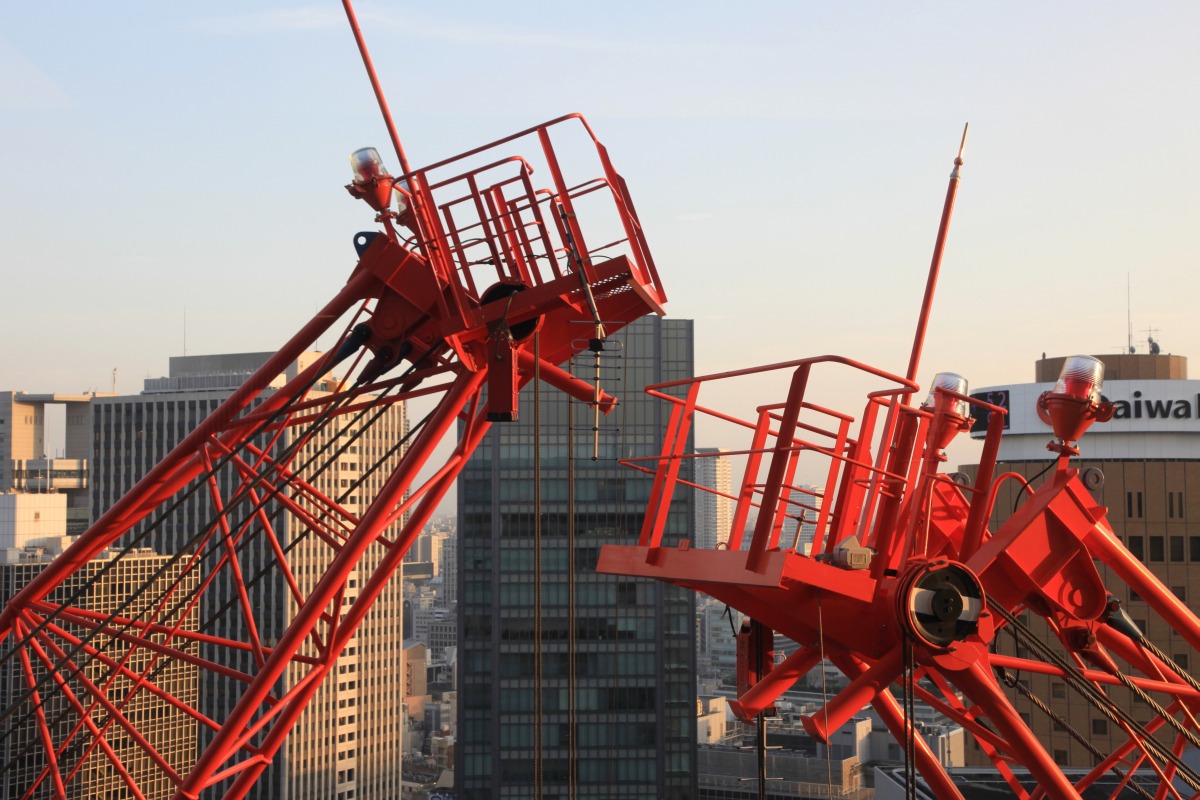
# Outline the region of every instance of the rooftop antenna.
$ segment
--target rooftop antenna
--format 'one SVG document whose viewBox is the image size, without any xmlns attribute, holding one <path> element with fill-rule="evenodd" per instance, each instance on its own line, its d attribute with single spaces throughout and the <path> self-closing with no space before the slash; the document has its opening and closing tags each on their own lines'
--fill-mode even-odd
<svg viewBox="0 0 1200 800">
<path fill-rule="evenodd" d="M 185 305 L 183 311 L 183 356 L 187 356 L 187 310 Z"/>
<path fill-rule="evenodd" d="M 112 373 L 112 379 L 111 390 L 113 394 L 116 394 L 117 368 L 113 368 Z"/>
<path fill-rule="evenodd" d="M 1129 273 L 1125 272 L 1125 325 L 1127 332 L 1128 343 L 1130 353 L 1137 353 L 1137 348 L 1133 346 L 1133 304 L 1132 300 L 1133 292 L 1130 288 L 1129 277 Z"/>
<path fill-rule="evenodd" d="M 1154 338 L 1153 334 L 1158 332 L 1161 330 L 1151 326 L 1146 329 L 1148 349 L 1151 355 L 1159 355 L 1161 352 L 1161 344 Z"/>
</svg>

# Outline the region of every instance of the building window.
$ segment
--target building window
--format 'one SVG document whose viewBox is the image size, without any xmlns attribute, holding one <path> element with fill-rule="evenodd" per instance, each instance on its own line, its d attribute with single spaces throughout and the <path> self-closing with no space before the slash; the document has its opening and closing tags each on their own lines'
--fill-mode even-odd
<svg viewBox="0 0 1200 800">
<path fill-rule="evenodd" d="M 1162 536 L 1149 536 L 1149 562 L 1161 562 L 1165 560 L 1165 538 Z"/>
<path fill-rule="evenodd" d="M 1189 667 L 1188 653 L 1177 653 L 1172 655 L 1172 659 L 1179 668 L 1186 671 Z"/>
<path fill-rule="evenodd" d="M 1093 719 L 1091 724 L 1092 734 L 1098 736 L 1107 736 L 1108 732 L 1108 721 L 1105 719 Z"/>
<path fill-rule="evenodd" d="M 1172 586 L 1171 589 L 1172 593 L 1182 602 L 1187 603 L 1186 594 L 1186 586 Z"/>
<path fill-rule="evenodd" d="M 1169 518 L 1184 518 L 1184 512 L 1183 491 L 1168 491 L 1168 512 Z"/>
<path fill-rule="evenodd" d="M 1127 518 L 1134 519 L 1139 519 L 1143 517 L 1143 493 L 1140 491 L 1131 491 L 1126 493 L 1126 504 Z"/>
<path fill-rule="evenodd" d="M 1183 536 L 1171 536 L 1169 539 L 1169 553 L 1171 562 L 1184 562 L 1184 558 L 1185 544 Z"/>
<path fill-rule="evenodd" d="M 1061 765 L 1067 764 L 1068 755 L 1066 750 L 1062 750 L 1056 749 L 1054 752 L 1054 756 L 1055 762 Z"/>
<path fill-rule="evenodd" d="M 1144 538 L 1141 536 L 1129 536 L 1126 543 L 1128 551 L 1138 560 L 1145 561 L 1144 544 Z M 1194 537 L 1195 547 L 1194 551 L 1197 555 L 1195 560 L 1200 561 L 1200 536 Z"/>
<path fill-rule="evenodd" d="M 1064 699 L 1066 696 L 1066 688 L 1064 683 L 1055 683 L 1051 685 L 1051 694 L 1053 699 Z"/>
</svg>

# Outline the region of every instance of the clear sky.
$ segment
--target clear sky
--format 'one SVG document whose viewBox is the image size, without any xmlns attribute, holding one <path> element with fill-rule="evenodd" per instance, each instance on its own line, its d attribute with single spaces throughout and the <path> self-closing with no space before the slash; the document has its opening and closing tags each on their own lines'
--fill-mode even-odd
<svg viewBox="0 0 1200 800">
<path fill-rule="evenodd" d="M 1200 173 L 1200 5 L 1192 3 L 872 2 L 361 3 L 356 7 L 412 162 L 422 165 L 569 111 L 585 112 L 631 186 L 669 295 L 669 314 L 696 319 L 697 370 L 710 372 L 834 351 L 903 373 L 948 174 L 964 121 L 972 123 L 963 178 L 920 381 L 942 368 L 962 372 L 974 386 L 1031 379 L 1040 353 L 1115 352 L 1127 343 L 1127 279 L 1137 344 L 1152 326 L 1165 350 L 1199 359 Z M 4 342 L 0 389 L 104 391 L 136 392 L 185 348 L 190 353 L 274 350 L 343 283 L 354 261 L 350 235 L 370 224 L 365 207 L 346 196 L 348 152 L 371 143 L 387 154 L 385 133 L 339 3 L 222 2 L 8 3 L 0 5 L 0 334 Z"/>
</svg>

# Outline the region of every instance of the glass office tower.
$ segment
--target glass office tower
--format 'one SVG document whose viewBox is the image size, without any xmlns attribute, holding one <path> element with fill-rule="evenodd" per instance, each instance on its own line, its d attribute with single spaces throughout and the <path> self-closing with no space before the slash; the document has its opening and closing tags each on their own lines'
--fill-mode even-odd
<svg viewBox="0 0 1200 800">
<path fill-rule="evenodd" d="M 668 406 L 644 394 L 643 386 L 693 375 L 693 322 L 646 317 L 610 337 L 601 360 L 601 384 L 621 401 L 594 433 L 592 408 L 543 385 L 539 404 L 530 385 L 521 393 L 519 422 L 495 424 L 459 482 L 460 656 L 456 782 L 461 799 L 505 797 L 682 799 L 695 797 L 694 595 L 658 582 L 594 573 L 601 545 L 636 542 L 651 486 L 650 477 L 617 463 L 617 459 L 659 454 Z M 670 543 L 691 536 L 693 509 L 691 491 L 681 490 L 671 503 Z M 590 380 L 594 370 L 592 355 L 585 352 L 573 366 L 574 373 Z M 540 506 L 540 556 L 535 547 L 536 518 Z M 535 465 L 535 441 L 541 460 Z"/>
</svg>

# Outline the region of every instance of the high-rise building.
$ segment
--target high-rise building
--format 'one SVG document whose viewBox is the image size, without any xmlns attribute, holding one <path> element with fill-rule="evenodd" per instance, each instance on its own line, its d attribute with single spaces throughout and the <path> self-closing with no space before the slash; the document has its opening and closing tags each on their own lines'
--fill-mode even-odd
<svg viewBox="0 0 1200 800">
<path fill-rule="evenodd" d="M 733 518 L 734 503 L 732 492 L 732 466 L 724 448 L 696 448 L 696 454 L 702 456 L 694 460 L 695 484 L 714 490 L 710 492 L 695 490 L 695 546 L 702 549 L 715 549 L 719 543 L 727 543 Z"/>
<path fill-rule="evenodd" d="M 104 650 L 112 663 L 120 661 L 123 671 L 117 675 L 101 661 L 88 661 L 79 674 L 57 664 L 89 631 L 67 620 L 58 620 L 44 633 L 35 657 L 26 662 L 11 658 L 0 665 L 0 707 L 7 711 L 0 743 L 0 799 L 65 797 L 74 800 L 131 796 L 117 764 L 137 786 L 146 800 L 168 800 L 177 788 L 147 752 L 149 747 L 178 773 L 190 768 L 196 757 L 197 727 L 194 720 L 143 685 L 135 690 L 131 676 L 149 675 L 155 688 L 194 707 L 198 700 L 198 668 L 181 660 L 159 665 L 145 649 L 128 656 L 118 640 L 104 638 L 91 644 Z M 0 493 L 0 602 L 6 602 L 48 566 L 72 540 L 66 534 L 68 499 L 63 493 Z M 135 618 L 146 613 L 155 586 L 166 587 L 179 580 L 179 567 L 168 565 L 168 558 L 148 550 L 135 550 L 114 564 L 116 553 L 106 551 L 87 563 L 47 598 L 51 602 L 70 602 L 75 608 L 108 614 L 117 610 L 140 586 L 151 583 L 151 592 L 124 605 L 123 612 Z M 144 734 L 144 746 L 124 734 L 105 707 L 93 707 L 89 717 L 98 729 L 108 729 L 107 749 L 81 747 L 74 731 L 80 719 L 73 703 L 92 707 L 97 697 L 91 686 L 108 686 L 105 696 L 119 698 L 120 717 Z M 52 742 L 76 742 L 57 753 L 61 787 L 46 771 L 48 761 L 40 730 L 43 720 Z M 155 618 L 167 627 L 179 622 L 184 630 L 194 630 L 190 620 L 179 620 L 169 611 Z M 178 587 L 185 593 L 197 587 L 196 576 L 184 576 Z M 30 682 L 39 688 L 36 696 L 30 695 Z"/>
<path fill-rule="evenodd" d="M 610 350 L 601 357 L 601 384 L 619 389 L 620 402 L 594 433 L 593 409 L 544 386 L 537 400 L 532 383 L 521 392 L 519 422 L 496 424 L 460 477 L 458 498 L 459 582 L 459 696 L 456 780 L 459 798 L 636 798 L 676 800 L 695 797 L 694 598 L 690 592 L 658 582 L 595 573 L 600 546 L 637 540 L 651 486 L 650 478 L 616 463 L 618 458 L 658 456 L 669 408 L 640 391 L 645 385 L 692 376 L 693 364 L 692 321 L 648 318 L 635 322 L 609 339 Z M 693 497 L 682 490 L 672 501 L 668 540 L 673 543 L 692 538 Z M 577 372 L 592 377 L 594 366 L 587 354 Z"/>
<path fill-rule="evenodd" d="M 1200 381 L 1187 380 L 1187 364 L 1184 356 L 1151 353 L 1095 356 L 1106 366 L 1102 393 L 1117 408 L 1113 420 L 1093 425 L 1078 444 L 1082 455 L 1071 464 L 1081 470 L 1094 469 L 1085 483 L 1099 506 L 1107 507 L 1107 519 L 1114 532 L 1162 583 L 1194 610 L 1200 602 L 1200 431 Z M 1090 768 L 1095 759 L 1083 741 L 1107 754 L 1126 739 L 1126 734 L 1060 678 L 1030 671 L 1019 674 L 1023 692 L 1010 693 L 1011 701 L 1057 763 Z M 1008 409 L 995 474 L 1016 473 L 1037 487 L 1056 457 L 1045 448 L 1054 433 L 1036 414 L 1038 396 L 1053 388 L 1065 358 L 1043 358 L 1035 364 L 1035 382 L 983 387 L 972 395 Z M 1180 635 L 1149 611 L 1146 603 L 1103 566 L 1099 568 L 1107 587 L 1159 648 L 1189 669 L 1186 654 L 1192 650 Z M 1023 503 L 1025 488 L 1020 481 L 1006 481 L 997 492 L 991 526 L 994 531 Z M 1107 689 L 1118 703 L 1138 713 L 1141 701 L 1118 685 Z M 1046 715 L 1025 694 L 1036 695 L 1058 715 L 1058 720 Z M 967 752 L 971 764 L 990 764 L 975 746 Z M 1010 655 L 1017 651 L 1011 639 L 998 636 L 998 647 Z M 986 424 L 977 419 L 971 436 L 982 438 Z M 973 476 L 974 465 L 963 468 Z"/>
<path fill-rule="evenodd" d="M 67 535 L 78 535 L 86 528 L 89 520 L 88 485 L 89 460 L 92 450 L 91 402 L 97 394 L 39 394 L 5 391 L 0 393 L 0 492 L 62 492 L 67 498 Z M 47 434 L 47 406 L 62 406 L 64 410 L 64 428 L 61 454 L 48 452 L 50 438 Z"/>
<path fill-rule="evenodd" d="M 323 683 L 249 796 L 257 798 L 394 798 L 400 794 L 403 718 L 395 711 L 403 706 L 403 626 L 401 576 L 397 573 L 381 594 L 339 659 L 337 669 Z M 92 489 L 93 510 L 98 515 L 116 501 L 270 357 L 270 353 L 172 357 L 169 377 L 147 380 L 142 395 L 97 398 L 93 407 L 95 450 Z M 340 502 L 352 515 L 362 511 L 391 470 L 368 471 L 380 459 L 392 465 L 402 454 L 391 450 L 407 433 L 404 406 L 395 403 L 368 425 L 349 415 L 330 419 L 331 429 L 303 442 L 294 463 L 320 462 L 323 469 L 310 481 L 317 491 Z M 279 639 L 297 608 L 281 570 L 269 568 L 274 557 L 269 547 L 247 549 L 240 559 L 243 573 L 256 576 L 250 598 L 259 611 L 258 634 L 265 642 Z M 129 535 L 147 534 L 144 543 L 160 553 L 179 552 L 216 517 L 207 491 L 192 493 L 163 520 L 147 519 Z M 330 548 L 302 531 L 292 515 L 282 514 L 272 523 L 300 590 L 306 596 L 319 581 L 332 557 Z M 214 720 L 224 720 L 239 696 L 226 690 L 222 676 L 206 670 L 201 676 L 200 709 Z M 230 595 L 219 588 L 202 596 L 201 617 L 212 621 L 214 634 L 243 640 L 242 617 L 204 607 L 211 599 Z M 321 355 L 306 352 L 279 381 L 292 378 Z M 327 450 L 326 444 L 337 435 L 359 436 L 352 446 Z M 288 448 L 297 434 L 286 428 L 275 446 L 278 453 Z M 366 574 L 383 551 L 372 547 L 360 567 Z M 232 474 L 221 473 L 227 498 L 235 491 Z M 227 665 L 253 673 L 249 652 L 244 663 Z M 345 602 L 355 599 L 356 582 L 351 580 Z M 313 392 L 319 396 L 325 384 L 319 382 Z M 215 580 L 230 580 L 225 570 Z M 285 683 L 296 679 L 290 668 Z"/>
</svg>

